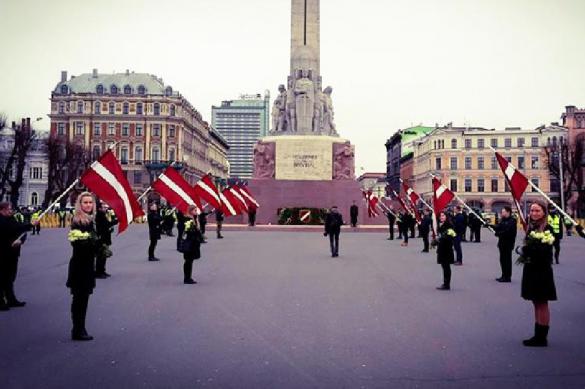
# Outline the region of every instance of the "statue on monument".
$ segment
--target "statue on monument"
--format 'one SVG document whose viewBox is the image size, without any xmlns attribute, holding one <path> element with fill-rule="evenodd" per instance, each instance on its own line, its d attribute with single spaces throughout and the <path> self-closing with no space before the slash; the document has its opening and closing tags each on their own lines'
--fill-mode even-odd
<svg viewBox="0 0 585 389">
<path fill-rule="evenodd" d="M 282 132 L 286 131 L 287 105 L 287 92 L 285 86 L 281 84 L 278 89 L 279 89 L 279 95 L 275 100 L 273 105 L 272 114 L 273 123 L 272 132 Z"/>
<path fill-rule="evenodd" d="M 333 179 L 336 180 L 346 180 L 355 178 L 355 173 L 354 152 L 353 148 L 349 142 L 342 144 L 334 144 L 333 149 L 334 154 Z"/>
<path fill-rule="evenodd" d="M 315 96 L 314 84 L 309 75 L 309 70 L 305 69 L 297 71 L 297 79 L 294 88 L 297 132 L 305 133 L 314 131 L 313 130 L 314 104 Z"/>
<path fill-rule="evenodd" d="M 287 122 L 286 127 L 286 131 L 291 132 L 296 132 L 297 127 L 296 126 L 296 109 L 295 96 L 293 92 L 293 81 L 291 77 L 289 77 L 288 84 L 288 91 L 286 97 L 286 118 Z"/>
<path fill-rule="evenodd" d="M 328 135 L 332 135 L 337 134 L 333 118 L 334 114 L 332 101 L 331 96 L 332 90 L 332 86 L 327 86 L 321 95 L 322 108 L 323 112 L 323 118 L 322 131 Z"/>
<path fill-rule="evenodd" d="M 258 178 L 262 179 L 269 178 L 274 178 L 275 174 L 275 144 L 272 142 L 265 142 L 259 141 L 254 147 L 254 178 Z"/>
</svg>

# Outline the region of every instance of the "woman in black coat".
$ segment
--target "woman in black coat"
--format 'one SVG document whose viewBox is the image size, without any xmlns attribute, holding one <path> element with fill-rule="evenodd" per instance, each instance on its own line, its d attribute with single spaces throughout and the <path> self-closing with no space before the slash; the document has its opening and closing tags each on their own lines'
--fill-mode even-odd
<svg viewBox="0 0 585 389">
<path fill-rule="evenodd" d="M 97 245 L 97 237 L 94 224 L 95 210 L 95 201 L 93 195 L 88 192 L 84 192 L 78 198 L 76 202 L 75 209 L 68 238 L 73 248 L 73 253 L 69 263 L 68 274 L 66 285 L 70 290 L 72 295 L 71 314 L 73 325 L 71 334 L 73 340 L 89 341 L 94 338 L 87 333 L 85 326 L 85 321 L 89 298 L 95 287 L 95 256 Z"/>
<path fill-rule="evenodd" d="M 445 212 L 441 212 L 439 215 L 439 224 L 437 234 L 437 238 L 434 244 L 437 245 L 437 263 L 440 264 L 443 270 L 443 284 L 436 289 L 441 290 L 450 290 L 451 272 L 450 265 L 454 263 L 454 256 L 453 245 L 456 234 Z"/>
<path fill-rule="evenodd" d="M 153 202 L 149 207 L 149 212 L 147 218 L 149 228 L 149 232 L 150 244 L 148 250 L 148 261 L 158 261 L 159 259 L 154 256 L 154 251 L 156 247 L 157 243 L 161 238 L 162 224 L 163 220 L 159 213 L 157 204 Z"/>
<path fill-rule="evenodd" d="M 530 215 L 529 226 L 522 250 L 522 257 L 524 262 L 521 292 L 522 298 L 533 302 L 535 315 L 535 333 L 533 337 L 523 341 L 524 346 L 535 347 L 546 347 L 550 320 L 548 301 L 556 301 L 557 297 L 552 266 L 553 256 L 553 242 L 548 238 L 532 236 L 537 233 L 546 234 L 552 238 L 552 229 L 547 223 L 547 207 L 538 201 L 530 205 Z"/>
<path fill-rule="evenodd" d="M 203 239 L 202 235 L 198 227 L 198 222 L 197 207 L 192 205 L 188 209 L 187 221 L 185 223 L 183 238 L 181 245 L 181 251 L 183 252 L 184 264 L 183 268 L 184 272 L 184 284 L 196 284 L 197 282 L 192 279 L 192 273 L 193 261 L 200 258 L 200 246 Z"/>
</svg>

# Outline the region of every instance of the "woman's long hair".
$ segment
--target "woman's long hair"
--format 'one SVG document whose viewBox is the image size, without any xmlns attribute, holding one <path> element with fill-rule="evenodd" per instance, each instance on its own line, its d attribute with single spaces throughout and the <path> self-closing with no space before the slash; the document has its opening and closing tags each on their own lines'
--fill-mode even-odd
<svg viewBox="0 0 585 389">
<path fill-rule="evenodd" d="M 198 208 L 196 205 L 189 205 L 187 213 L 187 217 L 192 219 L 194 224 L 195 228 L 199 229 L 198 216 L 192 216 L 191 213 Z"/>
<path fill-rule="evenodd" d="M 72 222 L 76 224 L 80 224 L 85 225 L 89 224 L 94 221 L 95 213 L 96 200 L 93 194 L 89 192 L 82 192 L 77 198 L 75 205 L 75 210 Z M 92 210 L 89 214 L 83 211 L 81 205 L 83 197 L 90 197 L 93 199 L 94 205 Z"/>
<path fill-rule="evenodd" d="M 543 211 L 544 215 L 540 221 L 533 221 L 529 213 L 528 232 L 535 231 L 540 231 L 540 232 L 544 231 L 548 223 L 548 210 L 546 204 L 538 200 L 533 202 L 530 206 L 536 205 L 540 207 Z"/>
</svg>

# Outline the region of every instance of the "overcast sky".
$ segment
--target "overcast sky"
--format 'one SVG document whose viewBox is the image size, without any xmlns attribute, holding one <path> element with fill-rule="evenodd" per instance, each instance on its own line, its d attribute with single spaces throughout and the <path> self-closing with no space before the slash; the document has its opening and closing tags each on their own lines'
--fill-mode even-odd
<svg viewBox="0 0 585 389">
<path fill-rule="evenodd" d="M 321 71 L 324 85 L 333 85 L 333 100 L 338 133 L 356 145 L 356 171 L 385 171 L 385 140 L 398 129 L 422 123 L 428 125 L 452 123 L 497 128 L 516 126 L 531 128 L 558 120 L 566 104 L 585 107 L 585 0 L 321 0 Z M 157 75 L 184 95 L 211 122 L 211 106 L 246 93 L 262 93 L 269 88 L 272 98 L 289 73 L 290 0 L 148 0 L 144 1 L 102 0 L 0 0 L 0 79 L 1 83 L 0 110 L 14 120 L 22 116 L 45 117 L 38 127 L 47 128 L 50 92 L 59 81 L 61 69 L 76 75 L 98 68 L 100 72 L 122 72 L 128 69 Z"/>
</svg>

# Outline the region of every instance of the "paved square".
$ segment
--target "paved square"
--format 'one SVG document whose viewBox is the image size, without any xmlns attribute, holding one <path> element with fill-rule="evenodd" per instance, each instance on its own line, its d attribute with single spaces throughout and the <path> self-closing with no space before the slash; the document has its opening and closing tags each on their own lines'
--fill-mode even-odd
<svg viewBox="0 0 585 389">
<path fill-rule="evenodd" d="M 209 243 L 203 246 L 203 258 L 195 263 L 194 275 L 198 285 L 182 285 L 182 258 L 174 249 L 174 238 L 163 237 L 156 252 L 162 262 L 147 262 L 147 228 L 138 224 L 113 241 L 114 257 L 107 262 L 112 278 L 99 281 L 89 304 L 87 327 L 96 340 L 86 343 L 70 341 L 69 294 L 64 285 L 71 251 L 66 239 L 66 230 L 43 230 L 40 236 L 31 236 L 23 251 L 15 290 L 28 306 L 0 313 L 0 383 L 3 388 L 211 387 L 232 388 L 391 388 L 494 388 L 585 388 L 585 240 L 574 237 L 564 239 L 561 264 L 553 268 L 560 300 L 553 304 L 548 349 L 532 349 L 521 346 L 521 340 L 532 335 L 532 306 L 520 298 L 520 267 L 515 266 L 512 284 L 499 284 L 493 279 L 500 274 L 494 237 L 483 231 L 484 242 L 464 244 L 464 267 L 454 267 L 451 292 L 436 291 L 443 277 L 433 254 L 421 254 L 421 239 L 411 240 L 411 246 L 404 248 L 381 233 L 342 233 L 339 259 L 328 255 L 328 240 L 317 232 L 225 232 L 226 239 L 216 240 L 211 233 Z"/>
</svg>

